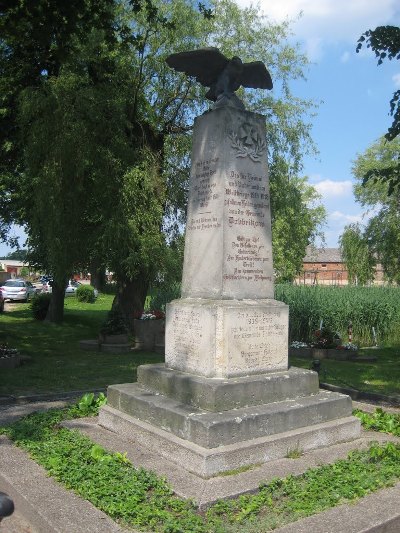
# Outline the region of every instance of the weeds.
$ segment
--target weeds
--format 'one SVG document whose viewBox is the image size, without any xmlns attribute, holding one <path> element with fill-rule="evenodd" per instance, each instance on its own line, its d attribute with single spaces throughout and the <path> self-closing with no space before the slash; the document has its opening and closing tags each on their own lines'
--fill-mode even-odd
<svg viewBox="0 0 400 533">
<path fill-rule="evenodd" d="M 352 452 L 347 459 L 339 460 L 332 464 L 310 469 L 300 476 L 292 476 L 263 483 L 256 495 L 244 495 L 236 499 L 219 501 L 205 513 L 198 512 L 192 503 L 176 497 L 167 482 L 153 473 L 133 466 L 124 454 L 109 452 L 76 431 L 61 427 L 62 420 L 83 415 L 88 412 L 94 415 L 105 398 L 96 398 L 89 393 L 75 407 L 33 414 L 0 431 L 7 434 L 19 446 L 27 450 L 36 461 L 47 469 L 50 475 L 109 515 L 113 519 L 131 527 L 166 533 L 235 533 L 266 532 L 284 524 L 322 511 L 342 503 L 355 500 L 381 488 L 393 485 L 400 477 L 400 445 L 392 443 L 384 445 L 373 444 L 368 450 Z"/>
</svg>

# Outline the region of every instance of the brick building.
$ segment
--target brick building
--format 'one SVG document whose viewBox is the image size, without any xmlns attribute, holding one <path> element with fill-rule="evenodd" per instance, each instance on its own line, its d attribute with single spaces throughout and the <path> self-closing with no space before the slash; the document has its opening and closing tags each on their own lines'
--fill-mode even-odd
<svg viewBox="0 0 400 533">
<path fill-rule="evenodd" d="M 303 272 L 295 278 L 295 283 L 307 285 L 330 285 L 339 286 L 348 284 L 348 273 L 339 248 L 316 248 L 309 246 L 306 251 L 306 255 L 303 260 Z M 377 265 L 374 284 L 383 284 L 383 273 L 381 265 Z"/>
</svg>

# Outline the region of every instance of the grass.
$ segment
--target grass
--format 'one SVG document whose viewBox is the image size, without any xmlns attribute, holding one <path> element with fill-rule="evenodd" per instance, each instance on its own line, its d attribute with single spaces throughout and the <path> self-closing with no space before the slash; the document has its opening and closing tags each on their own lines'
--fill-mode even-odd
<svg viewBox="0 0 400 533">
<path fill-rule="evenodd" d="M 21 354 L 30 356 L 31 360 L 16 369 L 2 369 L 0 376 L 0 395 L 23 395 L 81 390 L 91 390 L 103 388 L 110 384 L 136 380 L 136 369 L 140 364 L 163 362 L 163 356 L 148 352 L 136 352 L 117 354 L 110 354 L 99 352 L 86 352 L 79 349 L 79 340 L 97 338 L 100 327 L 111 307 L 113 295 L 100 295 L 94 304 L 78 302 L 76 298 L 67 298 L 65 304 L 65 319 L 63 325 L 57 325 L 36 321 L 32 317 L 28 304 L 22 303 L 15 304 L 11 311 L 0 314 L 0 344 L 5 343 L 18 349 Z M 363 355 L 375 355 L 378 361 L 361 363 L 322 360 L 321 380 L 333 384 L 387 395 L 400 394 L 400 344 L 376 349 L 363 349 L 359 352 Z M 298 358 L 290 357 L 290 365 L 309 368 L 311 361 Z"/>
<path fill-rule="evenodd" d="M 95 303 L 79 303 L 76 298 L 68 298 L 65 302 L 65 320 L 61 326 L 33 320 L 29 304 L 21 303 L 15 304 L 11 311 L 0 314 L 0 344 L 4 343 L 19 350 L 21 354 L 32 358 L 17 369 L 2 369 L 0 373 L 0 395 L 24 395 L 61 392 L 77 390 L 91 390 L 103 388 L 110 384 L 136 380 L 136 369 L 140 364 L 161 362 L 163 358 L 158 354 L 143 352 L 136 352 L 116 354 L 110 354 L 99 352 L 87 352 L 79 349 L 79 340 L 97 338 L 100 327 L 111 307 L 113 295 L 99 295 Z"/>
<path fill-rule="evenodd" d="M 359 351 L 360 355 L 372 355 L 377 357 L 376 362 L 360 362 L 325 360 L 321 360 L 320 381 L 339 386 L 353 388 L 360 391 L 377 393 L 385 395 L 400 395 L 400 344 L 392 347 L 388 346 L 376 349 L 371 349 L 365 348 Z M 290 357 L 289 361 L 292 366 L 306 368 L 310 368 L 311 360 L 303 359 L 294 357 Z"/>
<path fill-rule="evenodd" d="M 10 437 L 16 444 L 24 449 L 56 479 L 66 487 L 92 503 L 124 526 L 165 533 L 252 533 L 267 532 L 285 524 L 323 511 L 341 504 L 354 501 L 381 488 L 393 486 L 400 478 L 400 445 L 390 442 L 383 445 L 372 443 L 368 450 L 357 450 L 350 453 L 348 457 L 330 464 L 309 469 L 304 474 L 275 479 L 261 484 L 258 493 L 229 500 L 221 500 L 204 512 L 199 512 L 191 502 L 176 497 L 165 479 L 143 469 L 134 467 L 125 454 L 109 452 L 78 432 L 66 429 L 60 425 L 63 420 L 96 413 L 97 408 L 104 400 L 88 395 L 77 406 L 33 414 L 0 431 Z M 384 416 L 381 412 L 378 416 L 381 428 L 393 429 L 392 415 Z"/>
</svg>

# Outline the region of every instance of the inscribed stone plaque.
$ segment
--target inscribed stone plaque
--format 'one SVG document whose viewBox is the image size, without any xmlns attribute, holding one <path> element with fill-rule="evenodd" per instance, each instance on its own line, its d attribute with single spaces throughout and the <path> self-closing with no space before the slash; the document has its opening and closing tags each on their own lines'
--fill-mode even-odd
<svg viewBox="0 0 400 533">
<path fill-rule="evenodd" d="M 222 300 L 193 298 L 176 300 L 167 305 L 166 340 L 165 358 L 167 367 L 173 369 L 209 377 L 227 377 L 242 376 L 280 370 L 286 370 L 288 366 L 288 306 L 273 299 L 253 300 Z"/>
</svg>

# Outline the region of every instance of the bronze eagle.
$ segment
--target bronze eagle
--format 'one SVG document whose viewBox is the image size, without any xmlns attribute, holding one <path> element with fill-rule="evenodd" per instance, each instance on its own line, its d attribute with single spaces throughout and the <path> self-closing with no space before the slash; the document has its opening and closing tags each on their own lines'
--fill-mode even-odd
<svg viewBox="0 0 400 533">
<path fill-rule="evenodd" d="M 176 71 L 181 72 L 193 77 L 204 86 L 210 88 L 206 94 L 206 98 L 213 101 L 216 101 L 223 96 L 230 98 L 240 86 L 251 88 L 272 89 L 273 85 L 271 77 L 266 67 L 263 62 L 259 61 L 244 63 L 240 58 L 235 56 L 230 60 L 226 57 L 215 47 L 210 47 L 201 49 L 171 54 L 166 59 L 167 64 Z"/>
</svg>

